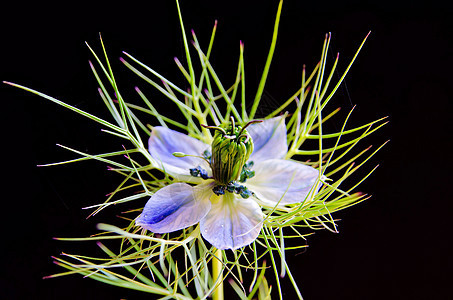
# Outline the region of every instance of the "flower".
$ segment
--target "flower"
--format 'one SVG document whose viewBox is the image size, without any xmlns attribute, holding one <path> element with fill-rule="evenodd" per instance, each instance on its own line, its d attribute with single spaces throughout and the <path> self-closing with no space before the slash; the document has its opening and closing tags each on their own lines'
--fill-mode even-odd
<svg viewBox="0 0 453 300">
<path fill-rule="evenodd" d="M 251 121 L 242 128 L 234 125 L 234 121 L 227 127 L 206 127 L 216 129 L 212 146 L 181 133 L 164 127 L 154 127 L 149 140 L 149 151 L 152 157 L 160 162 L 160 168 L 178 181 L 159 190 L 150 198 L 136 222 L 136 224 L 155 233 L 167 233 L 179 230 L 199 223 L 202 236 L 217 249 L 237 249 L 253 242 L 258 236 L 263 225 L 264 217 L 261 206 L 274 207 L 303 202 L 310 193 L 314 191 L 319 174 L 318 170 L 299 162 L 283 159 L 288 151 L 284 115 L 258 123 Z"/>
</svg>

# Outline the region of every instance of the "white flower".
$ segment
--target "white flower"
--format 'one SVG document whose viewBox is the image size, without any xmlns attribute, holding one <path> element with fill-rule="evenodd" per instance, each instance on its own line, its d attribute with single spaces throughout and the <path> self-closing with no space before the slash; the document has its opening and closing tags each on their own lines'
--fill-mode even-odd
<svg viewBox="0 0 453 300">
<path fill-rule="evenodd" d="M 170 233 L 200 223 L 201 234 L 206 240 L 218 249 L 235 249 L 248 245 L 256 239 L 263 225 L 264 217 L 260 204 L 269 206 L 284 205 L 303 202 L 317 181 L 319 172 L 315 169 L 298 162 L 283 159 L 287 152 L 286 126 L 283 117 L 277 117 L 247 126 L 248 137 L 251 137 L 253 150 L 246 165 L 253 174 L 241 182 L 237 180 L 231 183 L 229 192 L 226 185 L 219 185 L 219 181 L 213 178 L 210 164 L 202 155 L 211 152 L 211 146 L 191 137 L 164 127 L 154 127 L 149 142 L 149 151 L 152 157 L 161 163 L 161 169 L 181 182 L 174 183 L 159 190 L 150 198 L 136 222 L 137 225 L 156 233 Z M 204 179 L 193 175 L 195 170 L 202 170 Z M 180 152 L 192 156 L 174 157 L 174 152 Z"/>
</svg>

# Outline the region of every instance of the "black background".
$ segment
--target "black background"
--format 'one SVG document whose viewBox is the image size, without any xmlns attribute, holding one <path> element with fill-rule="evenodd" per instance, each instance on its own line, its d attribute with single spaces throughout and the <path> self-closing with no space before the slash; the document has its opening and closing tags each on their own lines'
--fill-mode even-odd
<svg viewBox="0 0 453 300">
<path fill-rule="evenodd" d="M 345 68 L 363 38 L 371 30 L 371 35 L 330 107 L 342 107 L 340 119 L 356 104 L 350 125 L 363 123 L 387 115 L 391 123 L 361 144 L 378 146 L 387 140 L 392 140 L 363 168 L 363 175 L 379 163 L 379 168 L 358 190 L 374 195 L 369 201 L 337 214 L 340 233 L 318 232 L 308 239 L 309 247 L 304 254 L 290 255 L 289 261 L 305 299 L 450 299 L 452 266 L 451 225 L 451 156 L 452 152 L 451 29 L 446 21 L 452 11 L 433 1 L 424 6 L 410 2 L 372 3 L 363 2 L 309 3 L 303 1 L 285 1 L 283 8 L 278 44 L 266 88 L 265 106 L 273 107 L 290 96 L 299 86 L 302 63 L 311 71 L 319 57 L 325 33 L 332 32 L 330 65 L 340 51 L 339 73 Z M 101 133 L 101 126 L 37 96 L 3 85 L 0 89 L 2 105 L 3 194 L 2 201 L 2 258 L 0 299 L 149 299 L 153 296 L 109 286 L 76 276 L 43 280 L 42 277 L 61 271 L 52 261 L 51 256 L 66 251 L 72 253 L 89 250 L 92 246 L 56 241 L 51 238 L 84 236 L 96 232 L 95 223 L 111 220 L 118 210 L 111 210 L 85 221 L 88 212 L 81 207 L 100 202 L 122 179 L 109 173 L 101 163 L 88 162 L 62 167 L 39 168 L 35 165 L 76 157 L 55 145 L 61 144 L 91 153 L 121 149 L 122 142 Z M 57 4 L 6 4 L 2 12 L 1 79 L 29 86 L 101 117 L 108 118 L 87 62 L 92 57 L 84 44 L 85 40 L 99 52 L 98 32 L 101 32 L 124 95 L 135 101 L 134 85 L 146 89 L 146 83 L 132 75 L 118 60 L 122 50 L 129 52 L 175 82 L 183 82 L 172 57 L 184 58 L 175 2 L 171 1 L 156 1 L 147 5 L 130 2 L 95 6 L 91 3 Z M 246 78 L 249 96 L 255 90 L 270 43 L 277 1 L 260 1 L 222 2 L 181 0 L 186 29 L 194 29 L 202 46 L 206 48 L 214 20 L 218 19 L 219 24 L 211 61 L 224 82 L 233 82 L 240 40 L 245 43 Z M 285 299 L 293 299 L 295 295 L 290 288 L 284 288 Z M 171 112 L 164 104 L 156 104 L 157 108 Z"/>
</svg>

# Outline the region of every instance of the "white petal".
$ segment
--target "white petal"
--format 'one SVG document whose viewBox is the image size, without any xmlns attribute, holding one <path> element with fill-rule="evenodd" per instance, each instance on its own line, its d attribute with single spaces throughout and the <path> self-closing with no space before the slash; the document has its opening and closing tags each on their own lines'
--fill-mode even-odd
<svg viewBox="0 0 453 300">
<path fill-rule="evenodd" d="M 187 181 L 194 179 L 190 174 L 189 169 L 199 166 L 210 172 L 210 168 L 206 161 L 200 158 L 188 156 L 186 157 L 177 157 L 173 156 L 173 152 L 180 152 L 191 155 L 202 156 L 205 150 L 210 150 L 210 146 L 196 139 L 182 133 L 163 127 L 158 126 L 153 128 L 149 141 L 149 151 L 152 157 L 156 159 L 161 164 L 160 168 L 164 171 L 180 180 Z"/>
<path fill-rule="evenodd" d="M 252 198 L 244 199 L 234 194 L 228 192 L 222 196 L 213 196 L 211 199 L 212 203 L 212 207 L 208 214 L 200 222 L 202 236 L 217 249 L 237 249 L 253 242 L 257 237 L 262 227 L 263 214 L 258 204 Z"/>
<path fill-rule="evenodd" d="M 247 127 L 248 132 L 252 138 L 254 145 L 254 150 L 249 160 L 256 162 L 268 159 L 283 158 L 287 152 L 287 137 L 284 116 L 279 116 L 259 123 L 253 124 Z"/>
<path fill-rule="evenodd" d="M 282 205 L 303 202 L 312 189 L 318 178 L 318 170 L 298 162 L 286 160 L 274 159 L 259 162 L 252 168 L 255 172 L 255 176 L 247 180 L 245 184 L 249 190 L 253 191 L 259 199 L 267 204 L 274 205 L 281 199 L 282 200 L 278 203 Z M 311 193 L 316 193 L 320 185 L 318 185 L 315 191 Z"/>
<path fill-rule="evenodd" d="M 212 181 L 193 187 L 185 183 L 175 183 L 161 189 L 153 195 L 147 203 L 140 217 L 136 220 L 136 224 L 155 233 L 166 233 L 176 231 L 190 226 L 196 224 L 207 214 L 211 207 L 209 199 L 212 194 Z"/>
</svg>

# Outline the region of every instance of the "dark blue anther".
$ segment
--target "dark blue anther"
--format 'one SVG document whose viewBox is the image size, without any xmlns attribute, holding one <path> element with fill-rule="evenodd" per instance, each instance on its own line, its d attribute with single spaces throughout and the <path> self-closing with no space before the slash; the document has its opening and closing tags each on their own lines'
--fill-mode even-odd
<svg viewBox="0 0 453 300">
<path fill-rule="evenodd" d="M 208 179 L 208 175 L 207 171 L 199 167 L 198 167 L 199 169 L 200 177 L 204 179 Z"/>
<path fill-rule="evenodd" d="M 231 183 L 227 186 L 227 190 L 230 192 L 233 192 L 240 195 L 242 198 L 246 199 L 253 195 L 253 192 L 252 192 L 246 187 L 237 183 Z"/>
<path fill-rule="evenodd" d="M 235 192 L 236 190 L 239 186 L 239 184 L 235 182 L 231 181 L 233 182 L 231 182 L 227 185 L 226 190 L 231 193 Z"/>
<path fill-rule="evenodd" d="M 221 185 L 217 185 L 212 188 L 214 189 L 212 189 L 215 194 L 219 196 L 225 194 L 225 186 Z"/>
<path fill-rule="evenodd" d="M 195 168 L 193 168 L 189 170 L 191 175 L 192 176 L 196 177 L 200 174 L 200 170 L 198 169 L 199 167 Z"/>
<path fill-rule="evenodd" d="M 249 190 L 246 188 L 244 188 L 241 192 L 240 194 L 242 198 L 246 199 L 250 197 L 253 193 Z"/>
<path fill-rule="evenodd" d="M 240 194 L 245 188 L 245 187 L 241 185 L 237 185 L 235 188 L 234 192 L 237 194 Z"/>
<path fill-rule="evenodd" d="M 247 179 L 254 177 L 255 173 L 255 171 L 252 171 L 251 168 L 253 167 L 254 163 L 252 160 L 244 165 L 240 175 L 239 181 L 242 182 L 246 182 Z"/>
<path fill-rule="evenodd" d="M 205 150 L 203 153 L 203 158 L 204 158 L 209 161 L 211 160 L 211 156 L 212 156 L 211 152 L 209 150 Z"/>
<path fill-rule="evenodd" d="M 199 176 L 204 179 L 208 179 L 209 177 L 207 171 L 199 166 L 198 167 L 189 169 L 191 176 L 197 177 Z"/>
<path fill-rule="evenodd" d="M 243 198 L 246 199 L 255 194 L 252 192 L 246 187 L 237 183 L 237 182 L 232 181 L 226 185 L 217 185 L 213 187 L 213 191 L 217 196 L 224 195 L 226 191 L 227 192 L 234 193 L 239 195 Z"/>
</svg>

